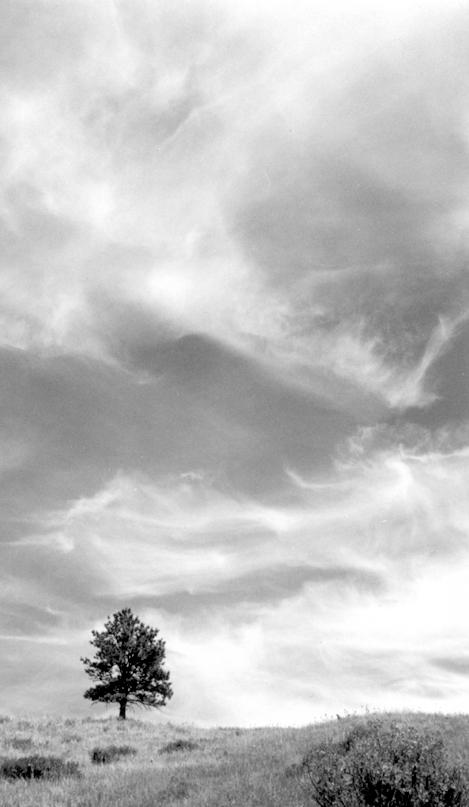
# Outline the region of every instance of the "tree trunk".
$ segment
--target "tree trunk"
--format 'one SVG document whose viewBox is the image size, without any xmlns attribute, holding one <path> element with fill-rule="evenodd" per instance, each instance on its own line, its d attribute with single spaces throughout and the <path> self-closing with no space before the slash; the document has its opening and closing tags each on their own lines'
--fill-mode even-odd
<svg viewBox="0 0 469 807">
<path fill-rule="evenodd" d="M 119 702 L 120 704 L 119 719 L 125 720 L 126 718 L 126 712 L 127 700 L 125 699 Z"/>
</svg>

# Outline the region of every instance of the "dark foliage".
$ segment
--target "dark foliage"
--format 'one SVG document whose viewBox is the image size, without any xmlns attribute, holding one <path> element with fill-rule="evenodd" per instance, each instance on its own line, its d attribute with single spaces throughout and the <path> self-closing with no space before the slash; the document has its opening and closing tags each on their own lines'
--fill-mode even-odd
<svg viewBox="0 0 469 807">
<path fill-rule="evenodd" d="M 84 697 L 96 702 L 119 703 L 120 709 L 119 717 L 126 719 L 126 709 L 128 704 L 157 708 L 165 705 L 166 701 L 172 697 L 172 689 L 169 680 L 169 672 L 164 669 L 165 651 L 165 644 L 161 639 L 157 639 L 158 630 L 145 625 L 132 613 L 131 609 L 127 608 L 116 613 L 106 621 L 104 632 L 92 631 L 91 645 L 96 648 L 95 659 L 82 658 L 86 672 L 96 684 L 84 693 Z"/>
<path fill-rule="evenodd" d="M 13 779 L 58 779 L 64 777 L 80 775 L 79 767 L 76 762 L 66 761 L 59 757 L 34 755 L 11 759 L 3 759 L 0 765 L 0 776 L 4 778 Z"/>
<path fill-rule="evenodd" d="M 108 764 L 124 757 L 136 755 L 137 751 L 134 747 L 128 745 L 120 746 L 111 745 L 106 747 L 95 747 L 90 753 L 91 761 L 95 764 Z"/>
<path fill-rule="evenodd" d="M 441 733 L 435 730 L 387 720 L 373 719 L 352 729 L 342 741 L 329 740 L 312 749 L 303 762 L 303 769 L 312 794 L 319 807 L 466 807 L 468 801 L 467 778 L 463 766 L 450 760 L 446 751 Z"/>
<path fill-rule="evenodd" d="M 183 739 L 179 739 L 169 743 L 161 748 L 159 752 L 160 754 L 177 752 L 180 751 L 191 751 L 196 749 L 200 746 L 198 744 L 192 741 Z"/>
</svg>

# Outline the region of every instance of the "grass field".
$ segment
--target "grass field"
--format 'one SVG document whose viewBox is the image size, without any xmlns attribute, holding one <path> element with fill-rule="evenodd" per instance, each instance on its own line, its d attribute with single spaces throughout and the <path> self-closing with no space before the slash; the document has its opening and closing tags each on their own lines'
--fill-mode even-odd
<svg viewBox="0 0 469 807">
<path fill-rule="evenodd" d="M 0 719 L 0 757 L 7 758 L 36 754 L 57 756 L 80 763 L 81 778 L 66 778 L 59 781 L 0 781 L 0 806 L 5 807 L 150 807 L 181 805 L 196 807 L 296 807 L 312 804 L 302 782 L 292 772 L 311 746 L 327 736 L 341 736 L 356 723 L 367 720 L 365 716 L 346 718 L 300 728 L 275 728 L 241 729 L 235 728 L 203 729 L 166 723 L 159 725 L 132 719 L 122 722 L 115 719 L 14 720 Z M 398 720 L 441 726 L 448 744 L 457 754 L 469 759 L 469 716 L 399 715 Z M 90 753 L 96 746 L 102 747 L 131 745 L 137 753 L 106 765 L 91 764 Z M 165 751 L 165 746 L 181 740 L 195 744 L 192 748 Z"/>
</svg>

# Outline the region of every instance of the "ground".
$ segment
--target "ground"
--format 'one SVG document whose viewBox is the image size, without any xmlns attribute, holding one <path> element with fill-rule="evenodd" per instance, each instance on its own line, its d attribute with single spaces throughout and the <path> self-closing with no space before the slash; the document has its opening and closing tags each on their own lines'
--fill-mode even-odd
<svg viewBox="0 0 469 807">
<path fill-rule="evenodd" d="M 295 772 L 295 768 L 309 748 L 326 735 L 342 736 L 354 723 L 368 718 L 351 716 L 300 728 L 260 728 L 252 729 L 226 728 L 202 729 L 194 726 L 130 719 L 124 722 L 112 717 L 105 719 L 51 719 L 33 720 L 0 718 L 0 756 L 7 758 L 36 754 L 53 755 L 78 762 L 82 773 L 81 778 L 67 778 L 56 782 L 36 781 L 0 781 L 0 807 L 150 807 L 184 805 L 195 807 L 303 807 L 312 803 L 304 786 Z M 449 744 L 469 758 L 469 716 L 400 715 L 400 719 L 441 725 Z M 93 765 L 89 753 L 97 746 L 102 748 L 110 745 L 131 746 L 137 753 L 107 765 Z M 179 741 L 191 742 L 194 747 L 164 750 L 167 745 Z"/>
</svg>

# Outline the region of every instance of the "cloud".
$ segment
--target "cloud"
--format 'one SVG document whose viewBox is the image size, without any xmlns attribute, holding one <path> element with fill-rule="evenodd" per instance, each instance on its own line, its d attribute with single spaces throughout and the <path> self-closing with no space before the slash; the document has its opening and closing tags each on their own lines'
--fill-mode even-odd
<svg viewBox="0 0 469 807">
<path fill-rule="evenodd" d="M 2 603 L 2 609 L 1 632 L 11 632 L 13 635 L 17 633 L 21 635 L 27 632 L 33 634 L 42 632 L 46 629 L 56 627 L 59 621 L 58 616 L 51 611 L 46 609 L 36 608 L 26 603 L 12 603 L 8 606 L 6 603 Z"/>
<path fill-rule="evenodd" d="M 21 348 L 81 352 L 110 361 L 121 360 L 136 317 L 147 318 L 155 346 L 167 338 L 201 331 L 271 366 L 282 376 L 317 391 L 323 374 L 344 379 L 392 407 L 428 406 L 436 397 L 427 384 L 428 370 L 443 350 L 464 306 L 463 243 L 460 222 L 463 165 L 466 151 L 462 113 L 465 88 L 454 90 L 453 69 L 464 72 L 465 43 L 455 36 L 450 14 L 434 8 L 417 36 L 413 27 L 417 9 L 396 9 L 394 15 L 371 16 L 367 3 L 339 14 L 320 6 L 312 24 L 310 7 L 301 4 L 294 13 L 240 10 L 201 3 L 184 14 L 140 4 L 141 14 L 127 4 L 104 3 L 96 16 L 87 3 L 63 9 L 56 20 L 45 3 L 38 6 L 33 33 L 27 4 L 5 4 L 9 44 L 3 86 L 4 132 L 3 247 L 10 254 L 3 267 L 3 341 Z M 356 23 L 354 39 L 350 41 L 349 15 Z M 376 35 L 383 49 L 369 47 Z"/>
<path fill-rule="evenodd" d="M 444 670 L 457 675 L 466 676 L 469 674 L 469 659 L 463 655 L 459 655 L 455 656 L 449 656 L 439 657 L 432 659 L 432 663 L 436 666 Z"/>
<path fill-rule="evenodd" d="M 355 416 L 328 408 L 327 401 L 279 383 L 272 376 L 256 372 L 256 366 L 247 359 L 199 336 L 169 341 L 159 351 L 150 346 L 135 325 L 137 337 L 127 342 L 136 374 L 81 357 L 40 357 L 26 351 L 0 350 L 3 393 L 0 405 L 8 439 L 10 466 L 3 479 L 4 502 L 3 517 L 8 518 L 7 537 L 21 520 L 24 530 L 31 516 L 34 530 L 35 512 L 62 507 L 65 501 L 92 495 L 117 473 L 132 474 L 141 471 L 146 477 L 199 470 L 224 480 L 224 484 L 249 495 L 269 496 L 282 487 L 285 461 L 302 470 L 311 468 L 311 462 L 323 469 L 330 467 L 335 444 L 356 430 Z"/>
<path fill-rule="evenodd" d="M 66 696 L 77 710 L 82 681 L 74 666 L 93 627 L 125 599 L 163 630 L 178 687 L 168 715 L 217 722 L 303 722 L 316 715 L 364 705 L 423 706 L 436 702 L 459 709 L 465 684 L 437 661 L 463 658 L 467 549 L 467 210 L 467 14 L 456 7 L 399 3 L 379 12 L 370 4 L 205 3 L 169 10 L 144 1 L 51 6 L 3 1 L 0 145 L 0 317 L 2 528 L 2 632 L 8 691 L 16 704 L 26 681 L 36 681 L 46 704 L 52 703 L 51 664 L 64 671 Z M 41 658 L 41 643 L 52 647 L 51 663 Z M 25 658 L 30 651 L 19 683 L 12 672 Z"/>
<path fill-rule="evenodd" d="M 168 642 L 168 663 L 179 686 L 170 717 L 188 716 L 208 722 L 235 720 L 229 703 L 238 705 L 238 723 L 267 722 L 274 708 L 278 721 L 303 722 L 328 711 L 379 705 L 425 708 L 437 698 L 457 709 L 464 694 L 440 674 L 432 659 L 456 652 L 463 640 L 466 591 L 464 580 L 468 547 L 464 492 L 467 485 L 467 450 L 428 451 L 428 444 L 417 454 L 403 448 L 396 452 L 378 432 L 373 448 L 365 440 L 362 454 L 355 449 L 330 482 L 315 483 L 289 472 L 290 499 L 279 506 L 229 492 L 199 471 L 154 480 L 119 475 L 101 490 L 43 518 L 41 532 L 9 555 L 12 580 L 33 580 L 24 561 L 36 569 L 47 559 L 47 591 L 36 578 L 36 603 L 48 603 L 62 618 L 55 630 L 47 629 L 46 636 L 61 635 L 73 602 L 81 604 L 82 614 L 71 622 L 83 637 L 90 619 L 97 623 L 125 601 L 159 628 Z M 284 692 L 284 710 L 273 707 L 278 691 Z M 190 694 L 194 686 L 200 695 L 196 706 Z M 73 568 L 73 584 L 67 570 Z"/>
<path fill-rule="evenodd" d="M 399 40 L 365 64 L 357 59 L 346 75 L 327 83 L 327 96 L 317 95 L 313 78 L 305 77 L 310 103 L 302 105 L 304 124 L 300 132 L 285 121 L 259 129 L 241 186 L 229 201 L 233 227 L 248 259 L 260 267 L 270 288 L 284 300 L 283 330 L 276 346 L 300 365 L 329 362 L 333 371 L 350 378 L 384 398 L 393 407 L 430 404 L 433 394 L 425 387 L 425 374 L 446 340 L 443 323 L 455 323 L 468 307 L 466 273 L 461 262 L 461 234 L 443 225 L 459 203 L 460 176 L 466 150 L 460 114 L 466 90 L 461 87 L 461 99 L 451 92 L 453 74 L 445 63 L 448 38 L 453 43 L 454 69 L 461 69 L 465 57 L 448 26 L 439 31 L 425 26 L 419 37 L 405 45 Z M 443 172 L 445 193 L 439 194 L 436 176 Z M 438 83 L 433 82 L 435 60 L 440 66 Z M 267 173 L 270 183 L 260 186 L 258 177 Z"/>
</svg>

